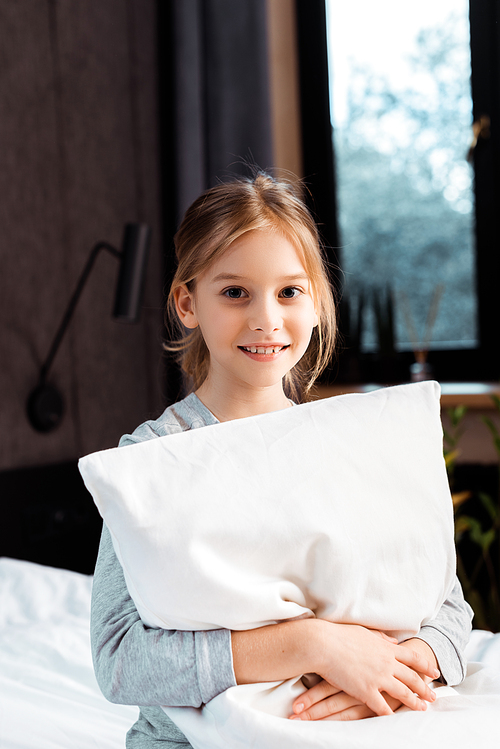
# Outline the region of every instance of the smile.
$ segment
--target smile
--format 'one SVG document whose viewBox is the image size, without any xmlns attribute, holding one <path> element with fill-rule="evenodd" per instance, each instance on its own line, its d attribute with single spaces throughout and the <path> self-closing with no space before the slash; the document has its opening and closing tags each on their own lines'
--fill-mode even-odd
<svg viewBox="0 0 500 749">
<path fill-rule="evenodd" d="M 247 346 L 243 346 L 237 347 L 244 351 L 255 354 L 263 354 L 267 355 L 276 354 L 285 349 L 289 347 L 289 345 L 279 345 L 281 346 L 267 347 Z"/>
</svg>

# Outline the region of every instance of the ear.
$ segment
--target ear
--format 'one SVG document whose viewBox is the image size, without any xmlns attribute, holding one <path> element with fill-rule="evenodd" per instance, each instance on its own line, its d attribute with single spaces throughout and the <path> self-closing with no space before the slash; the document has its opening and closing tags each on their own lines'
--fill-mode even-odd
<svg viewBox="0 0 500 749">
<path fill-rule="evenodd" d="M 177 314 L 181 322 L 186 328 L 193 329 L 199 325 L 194 310 L 194 305 L 193 294 L 188 290 L 187 286 L 184 284 L 175 289 L 174 294 L 174 300 Z"/>
</svg>

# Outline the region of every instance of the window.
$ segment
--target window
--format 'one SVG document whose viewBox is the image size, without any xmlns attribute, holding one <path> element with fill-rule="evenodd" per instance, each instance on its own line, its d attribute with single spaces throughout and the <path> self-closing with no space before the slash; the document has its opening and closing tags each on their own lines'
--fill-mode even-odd
<svg viewBox="0 0 500 749">
<path fill-rule="evenodd" d="M 417 3 L 402 3 L 398 0 L 359 0 L 355 3 L 328 0 L 327 9 L 331 110 L 337 171 L 340 236 L 345 277 L 344 294 L 362 317 L 360 350 L 374 351 L 393 342 L 383 339 L 387 313 L 393 310 L 395 350 L 473 348 L 477 346 L 474 224 L 473 219 L 473 169 L 467 158 L 471 141 L 472 103 L 470 87 L 470 49 L 468 0 L 421 0 Z"/>
<path fill-rule="evenodd" d="M 306 13 L 302 0 L 297 0 L 304 155 L 304 171 L 314 197 L 312 204 L 330 249 L 330 259 L 341 266 L 340 280 L 351 302 L 348 316 L 344 302 L 342 319 L 347 351 L 341 359 L 340 376 L 370 380 L 404 381 L 419 343 L 428 343 L 435 376 L 443 380 L 495 379 L 500 375 L 497 326 L 500 271 L 498 244 L 498 141 L 496 131 L 499 99 L 497 2 L 488 0 L 456 0 L 443 0 L 439 3 L 368 2 L 364 13 L 361 0 L 348 4 L 334 0 L 311 0 Z M 327 24 L 338 8 L 337 28 L 342 44 L 348 35 L 348 21 L 344 16 L 351 6 L 357 11 L 352 26 L 355 39 L 364 37 L 362 54 L 355 61 L 353 40 L 348 51 L 353 79 L 343 84 L 341 62 L 333 63 L 333 99 L 344 91 L 344 104 L 334 104 L 335 146 L 333 153 L 325 135 L 323 117 L 329 120 Z M 393 302 L 395 351 L 389 363 L 390 373 L 377 370 L 380 355 L 379 332 L 387 331 L 389 285 Z M 364 307 L 364 331 L 358 350 L 353 332 L 360 298 Z M 481 123 L 481 132 L 469 163 L 464 159 L 472 141 L 472 119 Z M 400 61 L 378 69 L 372 66 L 399 47 Z M 387 22 L 397 16 L 402 24 L 398 29 Z M 354 356 L 357 361 L 353 372 L 345 362 Z M 472 103 L 470 96 L 470 66 L 472 62 Z M 409 7 L 412 16 L 405 21 L 403 14 Z M 375 24 L 381 18 L 386 21 L 378 31 Z"/>
</svg>

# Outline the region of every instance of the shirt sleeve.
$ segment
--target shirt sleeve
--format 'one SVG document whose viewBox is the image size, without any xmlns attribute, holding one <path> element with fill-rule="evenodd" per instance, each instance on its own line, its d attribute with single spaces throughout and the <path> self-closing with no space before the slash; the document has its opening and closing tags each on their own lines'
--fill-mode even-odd
<svg viewBox="0 0 500 749">
<path fill-rule="evenodd" d="M 464 599 L 460 583 L 457 577 L 449 597 L 444 603 L 435 618 L 422 627 L 417 637 L 425 641 L 432 649 L 436 657 L 441 674 L 441 681 L 451 686 L 462 682 L 466 674 L 466 661 L 464 653 L 472 627 L 473 610 Z"/>
<path fill-rule="evenodd" d="M 105 697 L 111 702 L 144 706 L 158 705 L 198 707 L 236 683 L 232 664 L 231 631 L 222 629 L 196 632 L 147 628 L 142 622 L 128 591 L 121 566 L 114 551 L 109 530 L 104 526 L 97 560 L 92 594 L 91 631 L 92 654 L 97 681 Z"/>
</svg>

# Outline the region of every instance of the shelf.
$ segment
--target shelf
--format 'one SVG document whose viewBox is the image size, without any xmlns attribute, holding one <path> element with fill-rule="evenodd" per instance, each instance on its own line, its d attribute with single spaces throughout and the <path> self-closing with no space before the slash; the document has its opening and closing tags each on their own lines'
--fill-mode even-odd
<svg viewBox="0 0 500 749">
<path fill-rule="evenodd" d="M 500 383 L 475 382 L 459 383 L 441 382 L 442 393 L 441 402 L 443 408 L 452 408 L 462 404 L 471 409 L 493 409 L 494 405 L 491 399 L 491 394 L 500 397 Z M 369 392 L 386 386 L 380 384 L 368 383 L 366 384 L 342 384 L 327 386 L 318 386 L 313 389 L 313 398 L 325 398 L 341 394 Z"/>
</svg>

